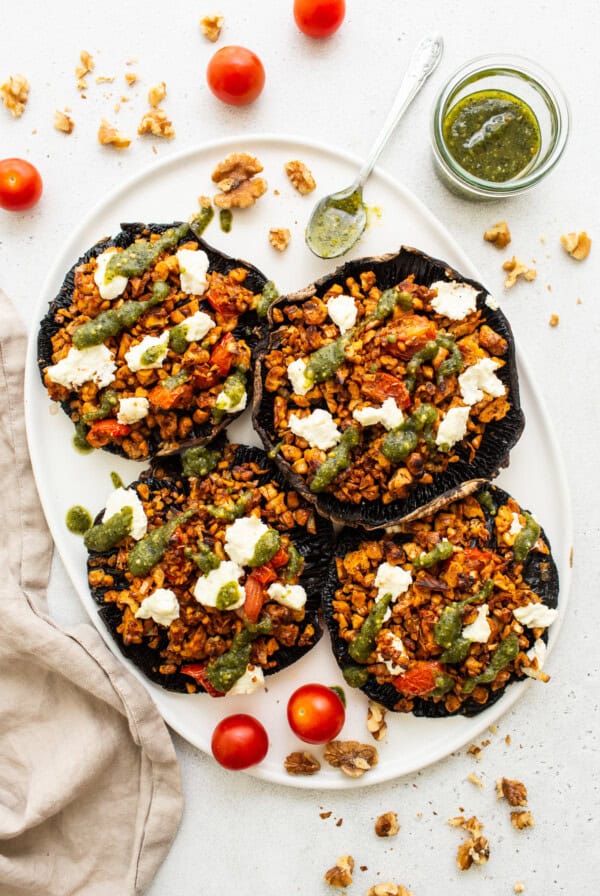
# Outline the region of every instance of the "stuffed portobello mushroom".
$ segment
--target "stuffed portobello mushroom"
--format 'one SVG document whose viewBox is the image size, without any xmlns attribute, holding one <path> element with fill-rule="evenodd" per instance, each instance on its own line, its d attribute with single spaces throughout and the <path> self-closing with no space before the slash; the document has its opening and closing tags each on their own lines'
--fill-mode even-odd
<svg viewBox="0 0 600 896">
<path fill-rule="evenodd" d="M 482 285 L 414 249 L 402 248 L 398 254 L 354 260 L 300 292 L 276 299 L 269 312 L 271 330 L 256 352 L 253 417 L 255 427 L 291 483 L 326 516 L 334 521 L 373 528 L 421 515 L 440 496 L 450 497 L 456 489 L 478 479 L 493 477 L 508 461 L 509 452 L 523 431 L 524 419 L 520 406 L 513 337 L 508 323 Z"/>
<path fill-rule="evenodd" d="M 190 224 L 158 225 L 126 224 L 115 238 L 102 240 L 94 246 L 69 270 L 61 289 L 41 323 L 38 341 L 38 362 L 42 381 L 52 399 L 59 402 L 76 426 L 76 444 L 83 448 L 101 448 L 137 460 L 176 451 L 186 444 L 204 444 L 246 407 L 251 387 L 252 352 L 257 340 L 266 278 L 250 264 L 229 257 L 212 248 L 194 233 L 195 219 Z"/>
<path fill-rule="evenodd" d="M 557 617 L 558 576 L 547 539 L 538 522 L 507 493 L 487 483 L 476 493 L 456 500 L 427 517 L 385 530 L 344 529 L 337 544 L 324 597 L 324 611 L 336 658 L 349 685 L 361 688 L 370 698 L 395 711 L 433 717 L 461 714 L 473 716 L 497 701 L 511 682 L 528 676 L 546 682 L 549 677 L 542 671 L 548 629 Z"/>
<path fill-rule="evenodd" d="M 288 486 L 261 449 L 225 443 L 222 435 L 213 446 L 187 448 L 180 458 L 166 458 L 162 466 L 158 462 L 135 483 L 112 493 L 96 524 L 86 534 L 89 585 L 100 615 L 123 653 L 153 681 L 170 690 L 185 692 L 207 691 L 215 697 L 228 693 L 250 693 L 263 685 L 264 677 L 294 663 L 315 645 L 322 633 L 317 617 L 324 571 L 331 557 L 333 540 L 332 526 Z"/>
</svg>

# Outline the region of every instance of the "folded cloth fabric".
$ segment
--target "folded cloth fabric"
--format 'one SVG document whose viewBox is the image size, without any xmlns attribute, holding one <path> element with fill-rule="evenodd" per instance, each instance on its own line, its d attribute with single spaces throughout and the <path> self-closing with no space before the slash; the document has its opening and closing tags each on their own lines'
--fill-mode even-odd
<svg viewBox="0 0 600 896">
<path fill-rule="evenodd" d="M 47 616 L 46 593 L 51 557 L 51 541 L 38 499 L 27 452 L 23 413 L 23 366 L 27 339 L 6 295 L 0 290 L 0 485 L 4 508 L 0 520 L 0 701 L 0 896 L 128 896 L 145 892 L 170 847 L 181 819 L 182 797 L 178 765 L 169 733 L 144 687 L 116 659 L 90 624 L 63 631 Z"/>
</svg>

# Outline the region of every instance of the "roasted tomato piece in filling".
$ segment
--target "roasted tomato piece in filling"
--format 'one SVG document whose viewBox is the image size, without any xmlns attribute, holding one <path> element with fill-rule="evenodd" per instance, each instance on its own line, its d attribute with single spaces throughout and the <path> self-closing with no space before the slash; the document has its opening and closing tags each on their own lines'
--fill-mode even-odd
<svg viewBox="0 0 600 896">
<path fill-rule="evenodd" d="M 437 331 L 435 323 L 421 315 L 412 314 L 406 316 L 396 323 L 386 329 L 388 343 L 387 352 L 403 359 L 409 359 L 429 341 L 435 338 Z"/>
<path fill-rule="evenodd" d="M 434 690 L 436 686 L 436 676 L 443 672 L 443 668 L 439 662 L 431 661 L 417 661 L 408 671 L 398 676 L 393 680 L 393 684 L 396 689 L 407 696 L 424 696 Z"/>
<path fill-rule="evenodd" d="M 411 405 L 411 398 L 410 394 L 402 380 L 388 373 L 376 373 L 378 374 L 366 375 L 361 385 L 361 390 L 365 396 L 375 401 L 382 402 L 389 398 L 393 398 L 400 409 L 405 409 Z"/>
</svg>

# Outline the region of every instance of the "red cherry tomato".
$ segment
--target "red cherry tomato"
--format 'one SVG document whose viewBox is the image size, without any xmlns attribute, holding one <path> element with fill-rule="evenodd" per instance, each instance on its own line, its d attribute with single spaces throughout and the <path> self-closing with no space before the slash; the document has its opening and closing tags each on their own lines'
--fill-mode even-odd
<svg viewBox="0 0 600 896">
<path fill-rule="evenodd" d="M 294 0 L 293 12 L 296 23 L 302 32 L 311 38 L 324 38 L 333 34 L 342 24 L 345 14 L 345 0 Z"/>
<path fill-rule="evenodd" d="M 341 699 L 332 689 L 320 684 L 306 684 L 297 689 L 289 699 L 287 709 L 288 721 L 293 732 L 302 740 L 308 743 L 315 744 L 325 743 L 335 738 L 341 730 L 345 721 L 345 709 Z"/>
<path fill-rule="evenodd" d="M 0 160 L 0 208 L 11 211 L 24 211 L 34 206 L 39 200 L 42 194 L 43 182 L 38 170 L 31 164 L 24 160 L 16 158 Z"/>
<path fill-rule="evenodd" d="M 252 51 L 240 46 L 227 46 L 217 51 L 209 62 L 206 75 L 208 84 L 214 95 L 223 102 L 232 105 L 245 105 L 255 101 L 262 91 L 265 81 L 265 72 L 261 60 Z"/>
<path fill-rule="evenodd" d="M 245 714 L 234 714 L 223 719 L 217 724 L 212 736 L 211 747 L 213 755 L 219 764 L 230 770 L 242 770 L 261 762 L 267 754 L 269 743 L 267 733 L 262 724 L 255 717 Z"/>
</svg>

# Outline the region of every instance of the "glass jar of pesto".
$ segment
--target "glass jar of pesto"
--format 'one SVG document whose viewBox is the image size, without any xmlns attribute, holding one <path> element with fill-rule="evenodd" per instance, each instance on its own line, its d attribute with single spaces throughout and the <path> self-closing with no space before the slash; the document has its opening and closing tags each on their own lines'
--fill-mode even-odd
<svg viewBox="0 0 600 896">
<path fill-rule="evenodd" d="M 475 59 L 463 66 L 452 76 L 440 93 L 434 106 L 431 136 L 433 154 L 437 170 L 443 180 L 453 191 L 470 198 L 499 198 L 519 194 L 539 182 L 557 163 L 565 147 L 569 129 L 569 111 L 567 101 L 551 76 L 536 64 L 520 57 L 508 55 L 490 55 Z"/>
</svg>

